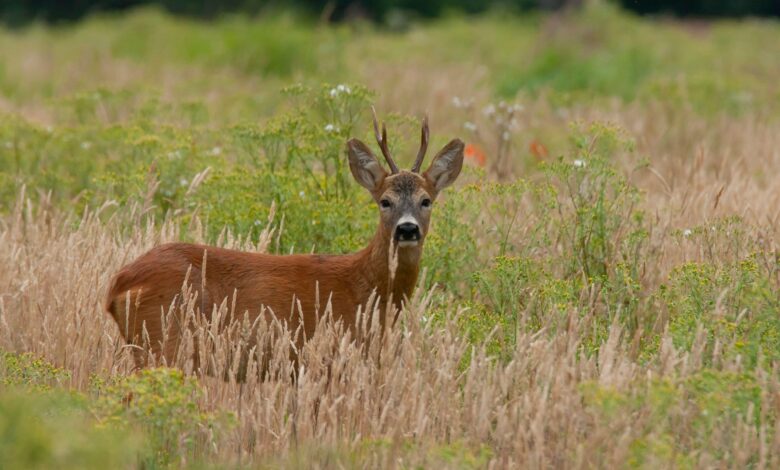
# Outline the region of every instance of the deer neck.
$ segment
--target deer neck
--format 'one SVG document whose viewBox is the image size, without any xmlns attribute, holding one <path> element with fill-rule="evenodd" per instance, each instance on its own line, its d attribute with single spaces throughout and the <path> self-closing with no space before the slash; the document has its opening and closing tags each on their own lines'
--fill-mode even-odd
<svg viewBox="0 0 780 470">
<path fill-rule="evenodd" d="M 358 259 L 362 269 L 358 269 L 362 276 L 368 283 L 370 289 L 376 288 L 383 301 L 391 297 L 396 307 L 400 307 L 405 298 L 411 297 L 418 278 L 420 261 L 422 253 L 422 246 L 398 248 L 395 244 L 391 248 L 391 239 L 384 234 L 380 227 L 370 244 L 358 254 Z"/>
</svg>

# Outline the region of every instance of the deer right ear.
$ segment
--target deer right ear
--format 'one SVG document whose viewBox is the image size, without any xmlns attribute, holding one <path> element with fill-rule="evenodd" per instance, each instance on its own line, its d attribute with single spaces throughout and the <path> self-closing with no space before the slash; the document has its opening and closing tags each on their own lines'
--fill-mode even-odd
<svg viewBox="0 0 780 470">
<path fill-rule="evenodd" d="M 347 142 L 350 169 L 357 182 L 367 189 L 372 192 L 378 188 L 387 175 L 387 173 L 370 150 L 364 143 L 357 139 L 352 139 Z"/>
</svg>

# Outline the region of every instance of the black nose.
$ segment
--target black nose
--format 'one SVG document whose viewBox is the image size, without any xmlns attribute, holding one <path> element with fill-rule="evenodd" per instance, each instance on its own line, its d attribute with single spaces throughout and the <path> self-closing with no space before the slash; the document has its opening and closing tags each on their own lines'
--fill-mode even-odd
<svg viewBox="0 0 780 470">
<path fill-rule="evenodd" d="M 420 232 L 418 224 L 406 222 L 398 225 L 396 229 L 395 236 L 396 240 L 401 241 L 410 241 L 419 240 L 420 236 Z"/>
</svg>

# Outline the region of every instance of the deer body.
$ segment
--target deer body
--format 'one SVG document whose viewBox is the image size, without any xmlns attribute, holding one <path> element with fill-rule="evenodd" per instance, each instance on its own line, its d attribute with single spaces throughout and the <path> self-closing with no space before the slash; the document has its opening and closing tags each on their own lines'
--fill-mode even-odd
<svg viewBox="0 0 780 470">
<path fill-rule="evenodd" d="M 342 321 L 346 328 L 354 329 L 358 308 L 365 308 L 373 295 L 399 309 L 404 300 L 410 297 L 417 281 L 423 243 L 428 227 L 431 205 L 439 191 L 454 181 L 460 171 L 463 157 L 463 143 L 456 139 L 442 149 L 424 174 L 417 174 L 427 143 L 427 124 L 424 124 L 421 149 L 413 172 L 398 170 L 387 149 L 386 132 L 380 137 L 375 119 L 377 139 L 393 173 L 388 175 L 365 144 L 355 139 L 347 142 L 351 171 L 358 182 L 369 190 L 380 208 L 380 221 L 376 234 L 365 249 L 346 255 L 274 255 L 245 252 L 195 244 L 173 243 L 154 248 L 120 270 L 112 280 L 105 306 L 116 322 L 125 341 L 141 348 L 134 348 L 137 366 L 146 365 L 144 346 L 157 358 L 171 364 L 176 356 L 181 332 L 170 328 L 163 333 L 163 315 L 177 299 L 186 279 L 197 293 L 202 312 L 208 321 L 213 307 L 228 299 L 229 306 L 235 297 L 233 314 L 243 318 L 246 312 L 251 322 L 264 312 L 287 324 L 291 331 L 301 328 L 304 339 L 313 335 L 317 319 L 329 302 L 335 319 Z"/>
</svg>

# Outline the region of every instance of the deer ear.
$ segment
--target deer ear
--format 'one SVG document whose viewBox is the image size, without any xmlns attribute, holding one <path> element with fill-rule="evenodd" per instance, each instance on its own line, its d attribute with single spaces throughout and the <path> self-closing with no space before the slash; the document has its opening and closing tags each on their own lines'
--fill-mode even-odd
<svg viewBox="0 0 780 470">
<path fill-rule="evenodd" d="M 435 156 L 430 166 L 423 175 L 426 179 L 432 183 L 437 191 L 440 191 L 453 183 L 458 176 L 462 168 L 464 153 L 464 143 L 459 139 L 454 139 L 443 147 L 441 151 Z"/>
<path fill-rule="evenodd" d="M 378 188 L 387 175 L 387 173 L 367 146 L 361 141 L 357 139 L 352 139 L 347 142 L 350 169 L 357 182 L 367 189 L 372 192 Z"/>
</svg>

